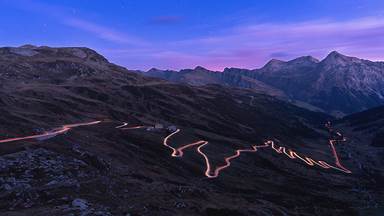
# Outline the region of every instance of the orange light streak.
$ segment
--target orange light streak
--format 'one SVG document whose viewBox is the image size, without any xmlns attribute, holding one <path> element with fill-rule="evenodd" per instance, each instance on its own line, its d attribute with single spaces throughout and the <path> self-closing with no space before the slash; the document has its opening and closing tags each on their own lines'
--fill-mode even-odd
<svg viewBox="0 0 384 216">
<path fill-rule="evenodd" d="M 33 139 L 46 138 L 50 138 L 66 132 L 72 129 L 73 128 L 82 126 L 86 126 L 91 125 L 98 124 L 102 121 L 95 121 L 91 122 L 85 123 L 72 124 L 64 125 L 59 128 L 57 128 L 47 132 L 45 132 L 42 134 L 33 135 L 29 136 L 12 138 L 0 140 L 0 143 L 4 143 L 17 141 L 24 140 Z"/>
<path fill-rule="evenodd" d="M 172 150 L 171 157 L 182 157 L 185 149 L 195 147 L 198 154 L 200 154 L 204 159 L 206 167 L 205 176 L 209 178 L 214 178 L 218 177 L 221 171 L 229 167 L 233 159 L 240 157 L 241 153 L 255 152 L 260 148 L 264 148 L 269 147 L 279 154 L 284 154 L 291 159 L 299 159 L 309 166 L 318 166 L 325 169 L 334 169 L 346 173 L 353 173 L 342 165 L 337 153 L 335 146 L 336 143 L 341 142 L 345 142 L 346 138 L 339 132 L 333 130 L 329 121 L 325 126 L 326 126 L 331 135 L 335 134 L 338 136 L 329 138 L 329 144 L 331 148 L 332 154 L 335 160 L 335 165 L 331 165 L 325 161 L 319 160 L 317 161 L 309 157 L 300 155 L 294 151 L 282 146 L 276 146 L 275 142 L 271 140 L 265 141 L 263 145 L 253 145 L 249 148 L 235 150 L 235 154 L 224 158 L 225 164 L 214 169 L 212 167 L 209 158 L 201 149 L 209 144 L 209 142 L 204 140 L 200 140 L 192 143 L 186 144 L 178 148 L 175 148 L 168 144 L 170 138 L 182 130 L 178 129 L 174 132 L 166 136 L 163 140 L 163 145 L 171 149 Z M 75 127 L 94 125 L 103 122 L 101 121 L 95 121 L 91 122 L 74 124 L 68 124 L 44 133 L 30 136 L 12 138 L 0 140 L 0 143 L 4 143 L 17 141 L 31 139 L 48 139 L 61 134 L 65 133 Z M 118 129 L 125 130 L 146 128 L 149 126 L 137 125 L 139 126 L 126 127 L 129 123 L 123 122 L 124 124 L 114 127 Z"/>
<path fill-rule="evenodd" d="M 122 123 L 124 124 L 114 127 L 117 129 L 119 129 L 124 127 L 128 125 L 128 123 L 124 122 Z"/>
<path fill-rule="evenodd" d="M 120 129 L 122 130 L 127 130 L 136 129 L 147 128 L 147 126 L 146 126 L 138 125 L 140 126 L 135 126 L 123 128 Z"/>
<path fill-rule="evenodd" d="M 300 155 L 296 152 L 285 147 L 281 146 L 280 147 L 276 146 L 274 141 L 270 140 L 264 142 L 264 145 L 252 145 L 251 148 L 245 149 L 239 149 L 235 150 L 235 154 L 224 158 L 225 164 L 217 167 L 213 170 L 209 158 L 202 150 L 204 146 L 208 145 L 208 141 L 201 140 L 191 143 L 182 146 L 178 148 L 171 147 L 168 143 L 170 138 L 181 131 L 178 129 L 172 133 L 165 137 L 163 141 L 163 145 L 171 149 L 172 151 L 171 157 L 183 157 L 183 150 L 192 147 L 197 146 L 196 150 L 199 154 L 203 156 L 206 165 L 205 176 L 209 178 L 214 178 L 218 177 L 221 171 L 231 166 L 231 160 L 237 158 L 244 152 L 257 152 L 258 148 L 262 148 L 269 147 L 279 154 L 285 154 L 288 158 L 293 159 L 298 159 L 302 161 L 309 166 L 318 166 L 325 169 L 334 169 L 343 172 L 347 173 L 351 173 L 351 171 L 344 167 L 341 163 L 335 148 L 334 144 L 340 141 L 346 141 L 345 137 L 341 140 L 337 139 L 330 139 L 329 141 L 335 162 L 336 166 L 331 165 L 326 162 L 321 160 L 317 161 L 309 157 Z M 338 135 L 342 133 L 337 132 Z"/>
<path fill-rule="evenodd" d="M 125 127 L 129 125 L 128 124 L 127 122 L 122 122 L 124 123 L 120 125 L 115 127 L 117 129 L 126 130 L 137 129 L 146 128 L 149 126 L 140 125 L 128 127 Z"/>
</svg>

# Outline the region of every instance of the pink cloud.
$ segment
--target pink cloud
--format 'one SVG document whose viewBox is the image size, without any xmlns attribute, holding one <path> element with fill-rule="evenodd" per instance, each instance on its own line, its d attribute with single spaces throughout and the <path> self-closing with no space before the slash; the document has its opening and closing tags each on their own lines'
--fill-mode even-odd
<svg viewBox="0 0 384 216">
<path fill-rule="evenodd" d="M 101 43 L 97 44 L 87 41 L 72 41 L 72 44 L 90 46 L 100 51 L 112 61 L 133 69 L 147 69 L 154 67 L 175 69 L 190 68 L 200 65 L 215 70 L 221 70 L 226 67 L 258 68 L 272 58 L 279 58 L 286 60 L 305 55 L 312 55 L 317 58 L 321 58 L 331 51 L 336 50 L 345 54 L 373 60 L 384 60 L 384 20 L 382 16 L 361 18 L 352 20 L 337 21 L 328 19 L 313 20 L 291 23 L 245 23 L 227 28 L 215 29 L 215 35 L 194 37 L 178 40 L 161 37 L 155 37 L 151 40 L 130 33 L 126 30 L 119 30 L 101 23 L 97 23 L 93 20 L 84 19 L 71 12 L 72 8 L 65 7 L 34 1 L 22 1 L 18 4 L 13 5 L 10 0 L 10 4 L 24 10 L 36 13 L 43 13 L 59 21 L 59 24 L 63 24 L 84 32 L 90 37 L 96 37 L 112 43 L 107 44 Z M 158 22 L 166 24 L 180 21 L 181 17 L 173 16 L 160 16 L 153 19 Z"/>
<path fill-rule="evenodd" d="M 279 57 L 287 60 L 293 58 L 303 55 L 311 55 L 321 58 L 332 50 L 337 50 L 344 53 L 370 59 L 379 60 L 383 60 L 384 46 L 379 46 L 384 43 L 384 20 L 377 17 L 359 19 L 346 21 L 319 20 L 296 23 L 286 23 L 282 24 L 270 23 L 244 25 L 222 30 L 215 36 L 195 38 L 175 42 L 170 45 L 175 49 L 188 50 L 189 56 L 195 55 L 200 56 L 203 60 L 202 62 L 208 61 L 217 63 L 213 67 L 217 69 L 236 65 L 237 66 L 251 68 L 261 66 L 272 57 L 276 57 L 276 53 L 285 53 Z M 210 55 L 214 49 L 214 53 L 220 53 L 226 57 L 219 58 L 215 55 Z"/>
</svg>

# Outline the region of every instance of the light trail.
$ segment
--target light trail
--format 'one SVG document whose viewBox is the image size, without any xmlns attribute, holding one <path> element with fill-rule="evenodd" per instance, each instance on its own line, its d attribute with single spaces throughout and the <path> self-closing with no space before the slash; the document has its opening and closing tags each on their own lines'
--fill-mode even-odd
<svg viewBox="0 0 384 216">
<path fill-rule="evenodd" d="M 127 122 L 122 122 L 124 123 L 120 125 L 115 127 L 117 129 L 126 130 L 137 129 L 146 128 L 149 126 L 140 125 L 127 127 L 125 127 L 129 125 L 128 124 Z"/>
<path fill-rule="evenodd" d="M 351 171 L 346 168 L 342 165 L 338 156 L 337 153 L 335 146 L 335 143 L 341 142 L 345 142 L 346 140 L 346 139 L 340 132 L 336 131 L 337 138 L 333 138 L 332 135 L 333 132 L 334 134 L 334 131 L 331 125 L 331 122 L 327 122 L 325 125 L 325 126 L 328 130 L 331 136 L 330 140 L 329 138 L 329 142 L 332 152 L 332 153 L 335 159 L 335 164 L 342 169 L 349 173 L 353 173 Z"/>
<path fill-rule="evenodd" d="M 115 127 L 117 129 L 119 129 L 124 127 L 128 125 L 128 123 L 127 122 L 123 122 L 123 124 Z"/>
<path fill-rule="evenodd" d="M 199 146 L 208 144 L 208 142 L 203 140 L 202 140 L 188 144 L 185 145 L 179 148 L 175 148 L 167 144 L 169 138 L 170 139 L 171 137 L 181 131 L 179 130 L 181 129 L 177 129 L 176 131 L 165 137 L 163 141 L 163 145 L 173 150 L 172 154 L 170 155 L 173 157 L 182 157 L 183 155 L 183 150 L 190 147 L 195 146 Z"/>
<path fill-rule="evenodd" d="M 231 166 L 231 160 L 237 158 L 244 152 L 256 152 L 260 148 L 264 148 L 269 147 L 279 154 L 285 154 L 288 158 L 293 159 L 298 159 L 302 161 L 309 166 L 318 166 L 325 169 L 332 169 L 340 171 L 346 173 L 352 173 L 351 171 L 344 167 L 341 163 L 339 158 L 335 147 L 335 143 L 346 140 L 339 132 L 335 132 L 343 139 L 329 139 L 329 143 L 335 160 L 335 166 L 321 160 L 317 161 L 311 158 L 306 156 L 302 156 L 295 151 L 286 148 L 282 146 L 276 146 L 275 142 L 271 140 L 265 141 L 263 145 L 252 145 L 251 148 L 243 149 L 239 149 L 235 150 L 235 154 L 224 158 L 225 164 L 212 169 L 211 163 L 208 156 L 201 149 L 208 144 L 208 141 L 201 140 L 191 143 L 182 146 L 178 148 L 171 147 L 168 143 L 170 138 L 181 131 L 178 129 L 172 133 L 165 137 L 163 141 L 163 145 L 171 149 L 172 151 L 171 157 L 183 157 L 183 150 L 192 147 L 197 146 L 196 150 L 199 154 L 203 156 L 206 165 L 205 176 L 209 178 L 214 178 L 218 177 L 221 171 Z M 329 129 L 331 127 L 326 127 Z"/>
<path fill-rule="evenodd" d="M 127 130 L 136 129 L 147 128 L 147 126 L 137 125 L 139 126 L 135 126 L 129 127 L 121 128 L 121 130 Z"/>
<path fill-rule="evenodd" d="M 204 158 L 206 169 L 204 175 L 209 178 L 214 178 L 218 177 L 221 171 L 229 167 L 233 159 L 240 157 L 241 153 L 255 152 L 260 148 L 265 148 L 269 147 L 277 153 L 280 154 L 284 154 L 291 159 L 299 159 L 309 166 L 318 166 L 325 169 L 334 169 L 346 173 L 353 173 L 342 165 L 336 150 L 335 144 L 341 142 L 345 142 L 346 138 L 338 131 L 334 131 L 329 121 L 325 126 L 328 129 L 331 136 L 329 140 L 329 144 L 335 161 L 335 165 L 331 165 L 325 161 L 319 160 L 317 161 L 309 157 L 300 155 L 297 152 L 282 146 L 277 146 L 274 141 L 270 140 L 265 141 L 263 145 L 253 145 L 248 148 L 235 150 L 235 154 L 224 158 L 225 163 L 224 164 L 213 169 L 208 156 L 201 150 L 210 143 L 204 140 L 198 140 L 198 141 L 186 144 L 178 148 L 173 147 L 167 143 L 175 135 L 182 130 L 178 129 L 165 137 L 162 144 L 172 150 L 171 157 L 182 157 L 185 149 L 196 147 L 196 151 Z M 101 123 L 103 121 L 93 121 L 91 122 L 72 124 L 68 124 L 44 133 L 28 136 L 11 138 L 0 140 L 0 143 L 5 143 L 18 141 L 32 139 L 38 139 L 42 140 L 51 138 L 64 133 L 76 127 L 93 125 Z M 121 130 L 126 130 L 148 128 L 148 126 L 139 125 L 128 127 L 128 123 L 124 122 L 122 123 L 124 124 L 114 127 Z"/>
<path fill-rule="evenodd" d="M 42 134 L 33 135 L 29 136 L 21 137 L 11 138 L 0 140 L 0 143 L 4 143 L 18 141 L 32 139 L 40 139 L 51 138 L 60 134 L 62 134 L 76 127 L 93 125 L 101 123 L 101 121 L 92 121 L 94 122 L 80 123 L 76 124 L 72 124 L 64 125 L 59 128 L 57 128 L 47 132 L 45 132 Z"/>
</svg>

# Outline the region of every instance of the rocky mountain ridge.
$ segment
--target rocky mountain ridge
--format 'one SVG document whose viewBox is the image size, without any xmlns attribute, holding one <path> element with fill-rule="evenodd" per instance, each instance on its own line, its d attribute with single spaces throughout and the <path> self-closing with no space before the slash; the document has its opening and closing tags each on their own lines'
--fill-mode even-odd
<svg viewBox="0 0 384 216">
<path fill-rule="evenodd" d="M 229 86 L 255 89 L 267 94 L 276 95 L 283 99 L 300 103 L 304 102 L 319 109 L 337 116 L 341 116 L 352 113 L 379 106 L 384 104 L 384 62 L 374 62 L 343 55 L 333 50 L 324 60 L 320 61 L 310 56 L 300 57 L 290 61 L 283 61 L 274 59 L 270 61 L 262 68 L 253 70 L 232 68 L 227 68 L 222 72 L 215 72 L 201 69 L 176 71 L 160 71 L 160 70 L 144 72 L 145 75 L 166 79 L 177 82 L 188 83 L 192 85 L 199 85 L 213 83 Z"/>
</svg>

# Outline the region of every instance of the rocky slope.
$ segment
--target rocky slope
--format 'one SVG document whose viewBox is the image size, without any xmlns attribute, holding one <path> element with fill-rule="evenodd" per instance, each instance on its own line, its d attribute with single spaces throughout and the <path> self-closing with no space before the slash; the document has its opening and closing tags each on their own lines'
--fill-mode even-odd
<svg viewBox="0 0 384 216">
<path fill-rule="evenodd" d="M 251 89 L 242 89 L 213 85 L 193 86 L 172 83 L 154 78 L 145 77 L 108 62 L 104 57 L 87 48 L 56 48 L 28 46 L 15 48 L 0 48 L 0 174 L 0 213 L 4 215 L 128 215 L 336 215 L 345 214 L 352 215 L 374 213 L 382 210 L 382 192 L 378 190 L 382 177 L 376 166 L 383 166 L 379 155 L 369 155 L 375 166 L 370 162 L 360 168 L 358 164 L 365 163 L 366 159 L 357 160 L 378 147 L 345 143 L 335 145 L 344 166 L 351 170 L 353 174 L 308 165 L 299 159 L 292 159 L 267 146 L 254 152 L 242 152 L 240 157 L 231 159 L 229 167 L 223 169 L 217 178 L 207 178 L 204 172 L 207 167 L 203 154 L 207 157 L 213 169 L 227 164 L 224 158 L 232 157 L 238 149 L 249 150 L 267 140 L 272 140 L 278 145 L 294 151 L 299 155 L 325 161 L 334 165 L 334 158 L 328 142 L 329 136 L 323 125 L 334 118 L 325 114 L 309 111 Z M 184 157 L 172 157 L 172 148 L 184 148 Z M 345 131 L 347 137 L 354 135 L 351 126 L 342 124 L 339 129 Z M 61 125 L 94 121 L 98 123 L 76 127 Z M 160 123 L 166 126 L 174 126 L 181 131 L 173 135 L 170 130 L 160 127 Z M 14 137 L 23 137 L 34 134 L 44 134 L 34 138 L 9 141 Z M 198 140 L 208 141 L 205 146 L 185 146 Z M 163 142 L 166 136 L 172 136 L 166 146 Z M 124 128 L 143 125 L 148 127 L 134 129 Z"/>
<path fill-rule="evenodd" d="M 268 65 L 256 72 L 258 79 L 281 89 L 292 98 L 304 101 L 328 111 L 339 112 L 346 114 L 360 111 L 383 104 L 384 100 L 384 63 L 380 62 L 373 62 L 352 57 L 342 55 L 336 52 L 332 52 L 323 60 L 319 62 L 310 57 L 297 59 L 279 64 L 276 68 L 269 68 Z"/>
<path fill-rule="evenodd" d="M 371 146 L 378 147 L 384 147 L 384 106 L 379 107 L 368 110 L 348 116 L 341 121 L 345 124 L 353 128 L 354 131 L 367 135 L 372 136 L 369 140 Z"/>
<path fill-rule="evenodd" d="M 224 85 L 246 88 L 261 89 L 268 94 L 278 95 L 281 97 L 300 104 L 304 102 L 325 111 L 330 112 L 336 116 L 341 116 L 370 108 L 384 104 L 384 62 L 373 62 L 352 57 L 345 56 L 336 52 L 331 52 L 324 60 L 320 61 L 310 56 L 301 57 L 287 62 L 278 60 L 272 60 L 260 69 L 251 70 L 231 68 L 225 69 L 222 73 L 216 72 L 197 70 L 188 70 L 183 73 L 169 71 L 167 74 L 172 74 L 172 76 L 164 76 L 164 72 L 152 71 L 143 74 L 159 77 L 173 81 L 181 81 L 196 85 L 194 74 L 198 73 L 199 85 L 204 79 L 202 73 L 206 73 L 205 83 L 216 83 Z M 176 80 L 169 77 L 178 77 Z"/>
<path fill-rule="evenodd" d="M 254 90 L 258 92 L 268 94 L 274 96 L 278 96 L 283 99 L 285 96 L 284 92 L 280 90 L 255 79 L 251 77 L 248 70 L 239 69 L 233 68 L 227 69 L 223 72 L 213 71 L 208 70 L 198 65 L 195 69 L 186 69 L 179 71 L 165 70 L 161 70 L 154 68 L 148 71 L 143 73 L 144 74 L 151 77 L 161 78 L 169 81 L 182 83 L 196 86 L 200 86 L 210 84 L 217 84 L 225 86 L 245 88 L 249 88 Z"/>
</svg>

